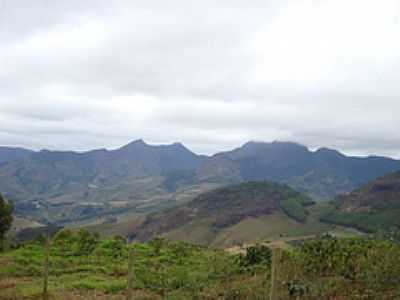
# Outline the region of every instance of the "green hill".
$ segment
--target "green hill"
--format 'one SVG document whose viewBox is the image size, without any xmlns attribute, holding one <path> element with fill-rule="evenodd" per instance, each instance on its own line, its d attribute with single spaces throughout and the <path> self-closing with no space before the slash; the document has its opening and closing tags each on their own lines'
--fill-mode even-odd
<svg viewBox="0 0 400 300">
<path fill-rule="evenodd" d="M 187 204 L 148 215 L 143 223 L 132 233 L 131 237 L 140 240 L 147 240 L 155 236 L 160 235 L 173 240 L 182 240 L 196 243 L 220 246 L 226 246 L 270 238 L 277 238 L 282 235 L 289 236 L 316 234 L 329 230 L 329 226 L 321 224 L 316 217 L 316 210 L 311 206 L 315 203 L 307 196 L 294 190 L 286 185 L 268 182 L 249 182 L 220 188 L 201 194 Z"/>
<path fill-rule="evenodd" d="M 337 197 L 334 202 L 336 209 L 330 213 L 322 217 L 323 221 L 342 225 L 354 227 L 361 230 L 369 232 L 375 232 L 380 230 L 399 229 L 400 225 L 400 172 L 396 172 L 382 177 L 348 194 Z"/>
</svg>

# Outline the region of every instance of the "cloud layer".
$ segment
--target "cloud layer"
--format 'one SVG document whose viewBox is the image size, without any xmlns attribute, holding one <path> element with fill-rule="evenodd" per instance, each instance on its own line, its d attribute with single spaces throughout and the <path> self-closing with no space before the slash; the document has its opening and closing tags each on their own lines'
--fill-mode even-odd
<svg viewBox="0 0 400 300">
<path fill-rule="evenodd" d="M 198 153 L 209 153 L 234 147 L 249 140 L 293 140 L 313 147 L 328 146 L 353 154 L 379 154 L 400 157 L 400 84 L 400 2 L 396 0 L 375 0 L 253 1 L 177 1 L 89 1 L 69 0 L 28 2 L 20 0 L 4 0 L 0 7 L 0 144 L 39 148 L 83 150 L 100 147 L 114 148 L 136 138 L 142 138 L 151 143 L 165 143 L 181 141 Z"/>
</svg>

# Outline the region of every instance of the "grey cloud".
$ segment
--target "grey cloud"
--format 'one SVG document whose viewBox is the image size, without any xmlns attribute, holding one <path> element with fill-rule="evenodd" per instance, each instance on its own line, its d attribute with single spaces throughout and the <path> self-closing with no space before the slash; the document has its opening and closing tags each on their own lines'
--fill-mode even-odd
<svg viewBox="0 0 400 300">
<path fill-rule="evenodd" d="M 181 141 L 197 152 L 210 153 L 235 147 L 249 140 L 294 140 L 313 147 L 328 146 L 355 154 L 375 153 L 400 157 L 398 128 L 400 121 L 396 113 L 400 108 L 400 87 L 397 82 L 400 70 L 400 44 L 394 37 L 400 35 L 400 25 L 392 20 L 397 14 L 388 1 L 376 8 L 372 1 L 363 1 L 363 12 L 351 0 L 347 3 L 320 1 L 311 6 L 297 1 L 160 1 L 41 1 L 4 0 L 0 7 L 0 144 L 19 145 L 35 148 L 69 149 L 112 148 L 137 138 L 156 143 Z M 353 25 L 350 12 L 357 15 L 359 25 Z"/>
</svg>

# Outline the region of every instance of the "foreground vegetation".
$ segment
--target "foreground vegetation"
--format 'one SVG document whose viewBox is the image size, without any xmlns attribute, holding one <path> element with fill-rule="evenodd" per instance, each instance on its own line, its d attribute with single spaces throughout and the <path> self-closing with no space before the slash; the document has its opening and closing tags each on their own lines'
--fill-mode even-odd
<svg viewBox="0 0 400 300">
<path fill-rule="evenodd" d="M 354 238 L 342 239 L 326 237 L 300 243 L 284 250 L 274 250 L 273 255 L 269 248 L 263 245 L 256 245 L 235 254 L 222 250 L 213 249 L 182 243 L 173 243 L 160 239 L 156 239 L 148 243 L 136 243 L 128 245 L 124 239 L 119 237 L 103 238 L 85 231 L 62 231 L 53 238 L 50 254 L 49 275 L 49 289 L 50 299 L 125 299 L 127 287 L 128 269 L 128 252 L 132 253 L 133 268 L 132 279 L 135 299 L 268 299 L 272 280 L 274 282 L 276 299 L 354 299 L 362 297 L 369 299 L 394 299 L 400 295 L 400 247 L 395 243 L 383 240 Z M 43 268 L 46 250 L 44 240 L 38 240 L 0 255 L 0 299 L 41 299 L 43 280 Z M 271 281 L 271 260 L 275 270 Z"/>
<path fill-rule="evenodd" d="M 14 208 L 13 204 L 5 199 L 4 198 L 0 192 L 0 251 L 3 250 L 4 244 L 3 244 L 5 237 L 6 232 L 10 229 L 13 221 L 13 212 Z"/>
</svg>

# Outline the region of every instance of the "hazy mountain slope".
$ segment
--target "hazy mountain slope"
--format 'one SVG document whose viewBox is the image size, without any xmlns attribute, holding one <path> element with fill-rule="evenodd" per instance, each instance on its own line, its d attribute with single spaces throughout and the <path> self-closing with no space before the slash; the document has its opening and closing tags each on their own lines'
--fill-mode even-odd
<svg viewBox="0 0 400 300">
<path fill-rule="evenodd" d="M 220 153 L 212 157 L 207 164 L 202 165 L 198 172 L 200 178 L 228 178 L 235 181 L 262 180 L 270 180 L 285 183 L 300 191 L 305 191 L 317 199 L 329 199 L 337 194 L 350 191 L 371 180 L 390 172 L 400 170 L 400 161 L 382 157 L 368 157 L 364 158 L 348 157 L 334 150 L 322 148 L 314 152 L 299 144 L 288 142 L 275 142 L 271 143 L 249 142 L 241 147 L 229 152 Z"/>
<path fill-rule="evenodd" d="M 17 213 L 40 216 L 49 208 L 53 217 L 59 213 L 65 215 L 67 220 L 82 215 L 82 217 L 105 213 L 113 209 L 112 201 L 138 202 L 155 200 L 155 202 L 170 198 L 169 191 L 164 187 L 164 182 L 170 172 L 186 171 L 196 169 L 205 158 L 191 152 L 181 144 L 154 146 L 146 144 L 141 139 L 116 150 L 98 150 L 81 153 L 73 152 L 41 151 L 21 159 L 3 164 L 0 168 L 0 190 L 17 204 Z M 64 218 L 60 215 L 56 218 L 60 220 Z M 81 209 L 88 214 L 82 214 Z"/>
<path fill-rule="evenodd" d="M 21 148 L 5 147 L 0 147 L 0 164 L 16 160 L 19 160 L 24 158 L 28 156 L 33 153 L 33 151 Z"/>
<path fill-rule="evenodd" d="M 393 227 L 400 229 L 400 172 L 396 172 L 377 179 L 364 186 L 348 194 L 339 196 L 335 199 L 334 203 L 337 209 L 322 218 L 323 221 L 354 227 L 366 231 L 373 232 L 379 230 L 387 230 Z"/>
<path fill-rule="evenodd" d="M 137 140 L 116 150 L 107 150 L 103 149 L 80 153 L 69 151 L 46 151 L 34 152 L 18 149 L 3 148 L 3 158 L 10 161 L 0 163 L 0 191 L 15 202 L 18 214 L 33 217 L 40 222 L 48 214 L 54 222 L 66 222 L 118 214 L 128 211 L 151 211 L 181 202 L 176 197 L 191 200 L 189 195 L 195 196 L 211 187 L 220 186 L 248 181 L 259 181 L 268 180 L 287 184 L 299 191 L 307 193 L 318 200 L 331 198 L 340 193 L 348 192 L 361 185 L 384 174 L 400 169 L 400 161 L 379 157 L 357 158 L 345 156 L 334 150 L 322 149 L 314 152 L 299 144 L 287 142 L 262 143 L 250 142 L 236 149 L 209 157 L 194 154 L 180 143 L 156 146 L 147 144 L 142 140 Z"/>
<path fill-rule="evenodd" d="M 114 151 L 98 150 L 82 153 L 73 152 L 41 151 L 17 161 L 12 161 L 0 167 L 0 189 L 6 193 L 9 192 L 10 187 L 18 188 L 27 195 L 47 195 L 55 193 L 62 193 L 81 188 L 90 184 L 102 186 L 116 182 L 122 178 L 135 177 L 158 176 L 167 171 L 194 169 L 200 164 L 203 158 L 194 154 L 179 144 L 163 146 L 150 146 L 139 140 Z"/>
<path fill-rule="evenodd" d="M 300 226 L 307 221 L 307 206 L 313 204 L 310 198 L 284 185 L 267 182 L 249 182 L 220 188 L 201 194 L 188 204 L 151 214 L 146 218 L 142 225 L 133 232 L 132 237 L 141 240 L 145 240 L 158 235 L 163 235 L 168 237 L 179 236 L 178 231 L 180 232 L 180 239 L 201 243 L 211 243 L 221 236 L 224 232 L 228 232 L 251 219 L 258 220 L 271 216 L 285 224 L 289 222 Z M 247 233 L 253 236 L 262 236 L 262 228 L 248 226 Z M 264 221 L 258 224 L 266 224 Z"/>
</svg>

